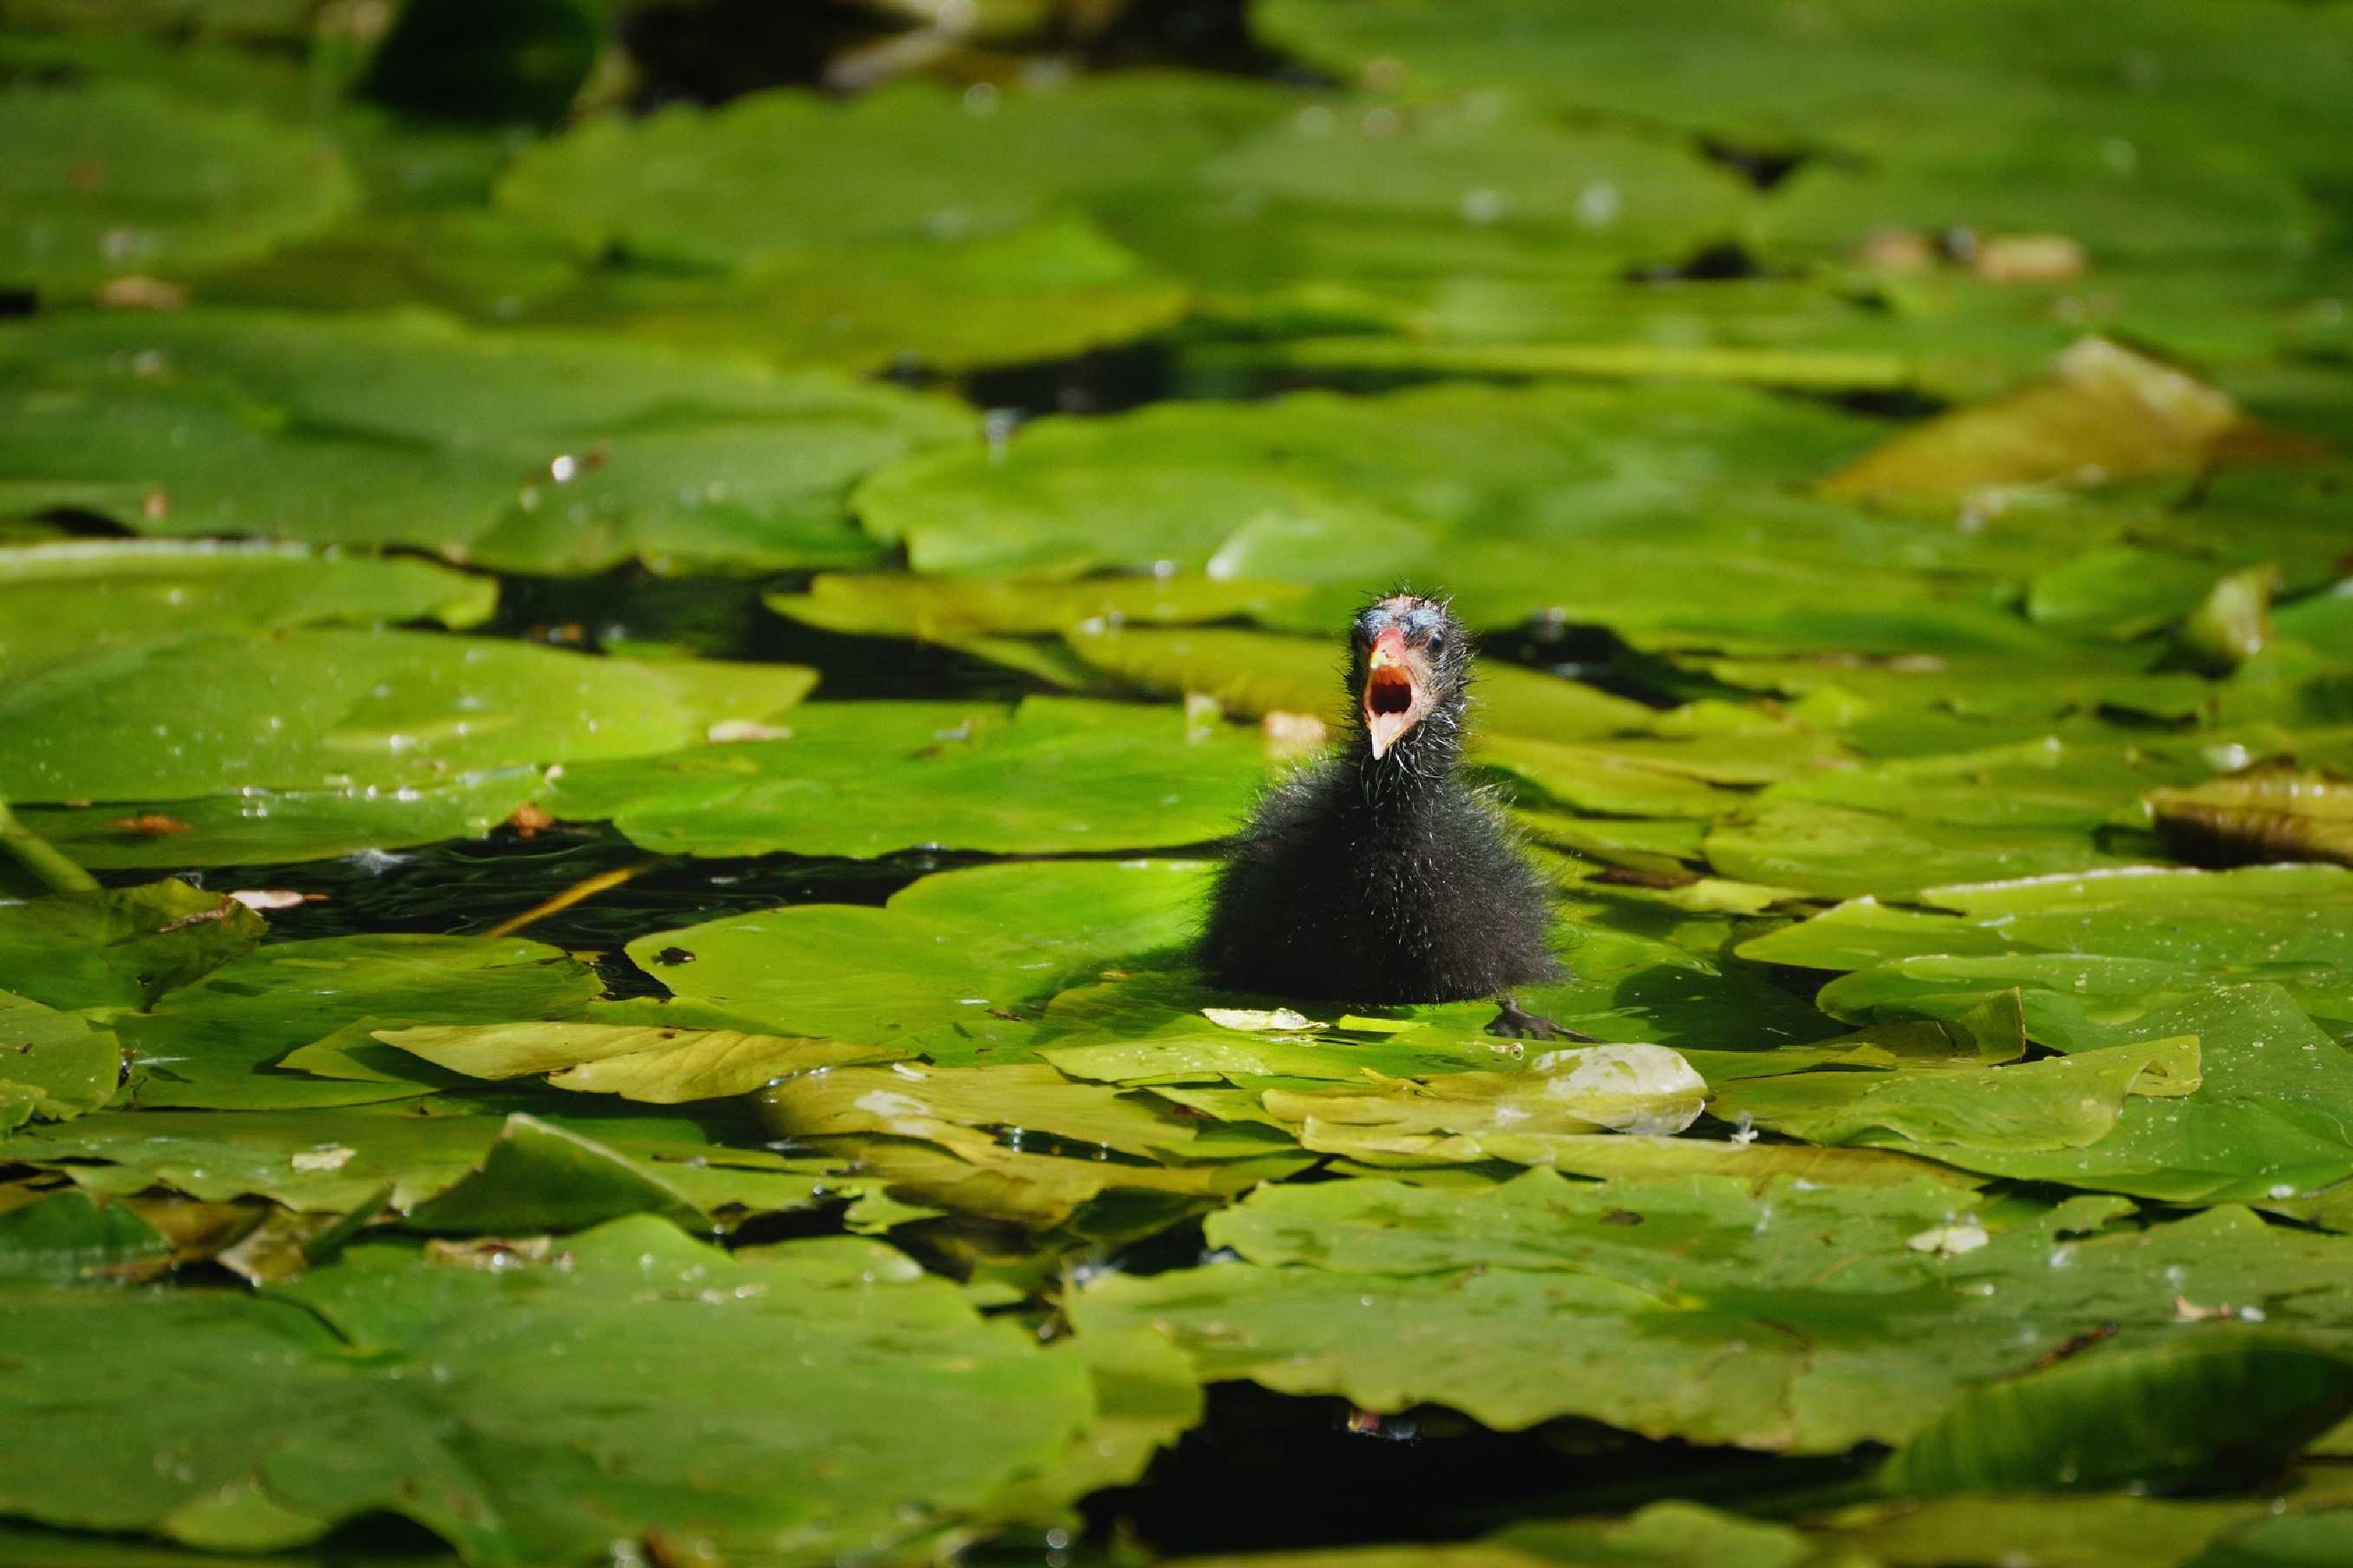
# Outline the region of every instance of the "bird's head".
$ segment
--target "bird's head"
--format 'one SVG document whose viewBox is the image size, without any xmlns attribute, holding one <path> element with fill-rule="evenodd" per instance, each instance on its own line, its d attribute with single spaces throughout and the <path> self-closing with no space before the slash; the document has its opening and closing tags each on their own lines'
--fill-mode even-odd
<svg viewBox="0 0 2353 1568">
<path fill-rule="evenodd" d="M 1383 758 L 1412 731 L 1439 715 L 1439 724 L 1451 737 L 1457 729 L 1468 676 L 1468 637 L 1444 603 L 1401 592 L 1377 600 L 1356 617 L 1352 631 L 1351 686 L 1374 759 Z"/>
</svg>

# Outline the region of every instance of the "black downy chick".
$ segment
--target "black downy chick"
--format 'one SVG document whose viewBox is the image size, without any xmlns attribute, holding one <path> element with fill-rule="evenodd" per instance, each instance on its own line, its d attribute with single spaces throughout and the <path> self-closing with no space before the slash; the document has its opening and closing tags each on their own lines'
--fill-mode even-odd
<svg viewBox="0 0 2353 1568">
<path fill-rule="evenodd" d="M 1516 987 L 1557 978 L 1565 972 L 1552 947 L 1550 887 L 1515 847 L 1497 807 L 1458 776 L 1471 667 L 1469 637 L 1443 603 L 1398 592 L 1366 607 L 1351 626 L 1348 688 L 1354 717 L 1346 744 L 1270 792 L 1237 839 L 1215 889 L 1199 953 L 1215 982 L 1236 989 L 1369 1004 L 1429 1003 L 1497 996 L 1504 1009 L 1488 1031 L 1547 1038 L 1587 1038 L 1519 1009 L 1509 994 Z"/>
</svg>

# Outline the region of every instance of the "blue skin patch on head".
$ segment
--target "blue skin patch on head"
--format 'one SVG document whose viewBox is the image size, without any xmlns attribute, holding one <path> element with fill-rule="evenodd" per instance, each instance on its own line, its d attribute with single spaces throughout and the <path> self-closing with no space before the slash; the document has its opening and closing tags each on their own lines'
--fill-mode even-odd
<svg viewBox="0 0 2353 1568">
<path fill-rule="evenodd" d="M 1406 616 L 1404 624 L 1409 634 L 1417 639 L 1427 638 L 1437 630 L 1440 623 L 1440 616 L 1435 608 L 1425 605 L 1415 608 Z"/>
</svg>

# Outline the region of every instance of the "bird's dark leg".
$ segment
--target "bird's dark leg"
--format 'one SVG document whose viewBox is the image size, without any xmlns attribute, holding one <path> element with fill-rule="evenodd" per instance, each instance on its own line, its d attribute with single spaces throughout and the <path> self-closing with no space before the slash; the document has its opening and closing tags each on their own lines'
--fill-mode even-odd
<svg viewBox="0 0 2353 1568">
<path fill-rule="evenodd" d="M 1513 996 L 1507 994 L 1498 998 L 1499 1011 L 1495 1018 L 1485 1026 L 1485 1032 L 1493 1035 L 1519 1038 L 1599 1043 L 1597 1037 L 1567 1028 L 1547 1018 L 1522 1010 Z"/>
</svg>

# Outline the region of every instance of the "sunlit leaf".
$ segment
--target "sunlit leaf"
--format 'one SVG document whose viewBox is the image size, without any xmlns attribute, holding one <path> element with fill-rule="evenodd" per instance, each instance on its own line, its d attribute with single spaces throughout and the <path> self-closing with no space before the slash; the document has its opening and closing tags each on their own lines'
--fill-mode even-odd
<svg viewBox="0 0 2353 1568">
<path fill-rule="evenodd" d="M 565 818 L 609 819 L 635 842 L 660 851 L 727 857 L 767 852 L 866 856 L 920 847 L 1029 853 L 1154 848 L 1221 838 L 1240 820 L 1270 763 L 1260 737 L 1228 725 L 1191 726 L 1177 709 L 1031 697 L 1010 713 L 997 704 L 925 702 L 814 703 L 793 710 L 787 739 L 713 746 L 636 762 L 573 765 L 539 800 Z"/>
<path fill-rule="evenodd" d="M 255 787 L 297 790 L 435 785 L 463 773 L 667 751 L 699 742 L 722 720 L 767 720 L 793 704 L 814 684 L 813 673 L 795 667 L 594 659 L 518 643 L 406 632 L 317 630 L 256 637 L 208 635 L 164 645 L 137 645 L 59 666 L 0 695 L 0 721 L 27 739 L 0 757 L 0 793 L 37 800 L 165 798 Z"/>
<path fill-rule="evenodd" d="M 628 944 L 631 956 L 679 996 L 772 1031 L 913 1048 L 944 1062 L 1028 1052 L 1037 1010 L 1062 986 L 1096 980 L 1103 971 L 1189 946 L 1208 867 L 1198 863 L 1067 861 L 975 868 L 927 877 L 894 896 L 884 909 L 811 903 L 646 935 Z"/>
<path fill-rule="evenodd" d="M 566 1022 L 533 1024 L 448 1025 L 375 1031 L 376 1039 L 454 1072 L 489 1080 L 537 1076 L 554 1088 L 589 1093 L 611 1093 L 631 1100 L 664 1104 L 745 1094 L 782 1077 L 890 1056 L 890 1048 L 808 1038 Z"/>
<path fill-rule="evenodd" d="M 324 553 L 296 546 L 266 546 L 210 542 L 77 540 L 0 551 L 0 676 L 22 680 L 73 658 L 131 643 L 166 641 L 197 632 L 268 631 L 325 622 L 390 623 L 432 618 L 451 626 L 468 626 L 488 616 L 497 597 L 493 584 L 417 561 Z"/>
</svg>

